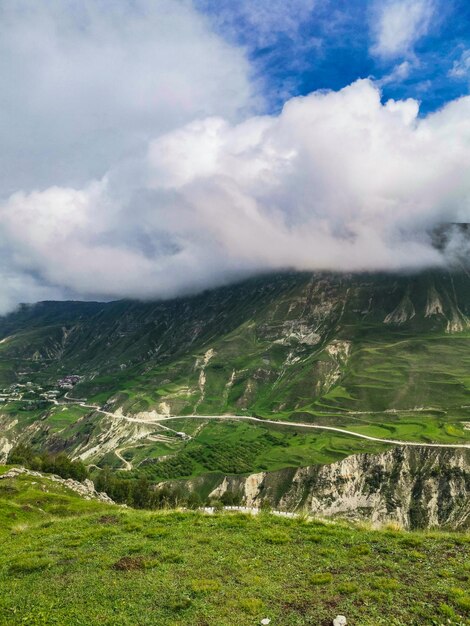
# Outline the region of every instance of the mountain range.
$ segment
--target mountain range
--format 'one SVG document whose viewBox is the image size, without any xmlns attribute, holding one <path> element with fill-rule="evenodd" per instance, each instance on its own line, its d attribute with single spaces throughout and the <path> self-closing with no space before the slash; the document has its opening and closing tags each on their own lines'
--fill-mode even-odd
<svg viewBox="0 0 470 626">
<path fill-rule="evenodd" d="M 383 454 L 396 442 L 466 446 L 470 440 L 470 351 L 470 275 L 463 264 L 457 268 L 432 270 L 407 275 L 379 274 L 285 273 L 261 276 L 196 295 L 158 302 L 44 302 L 22 306 L 0 320 L 1 451 L 4 457 L 18 441 L 53 451 L 63 451 L 95 467 L 109 466 L 129 477 L 144 475 L 155 481 L 211 477 L 204 490 L 210 490 L 223 476 L 242 475 L 337 462 L 352 454 Z"/>
</svg>

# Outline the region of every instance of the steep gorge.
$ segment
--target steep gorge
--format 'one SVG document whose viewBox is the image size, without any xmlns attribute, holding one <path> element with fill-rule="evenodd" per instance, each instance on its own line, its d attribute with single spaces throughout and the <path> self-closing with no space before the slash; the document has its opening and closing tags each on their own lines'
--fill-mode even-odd
<svg viewBox="0 0 470 626">
<path fill-rule="evenodd" d="M 470 529 L 470 451 L 415 449 L 397 447 L 378 455 L 353 455 L 341 461 L 327 465 L 285 469 L 275 472 L 263 472 L 246 476 L 224 476 L 212 490 L 209 496 L 219 499 L 229 492 L 237 495 L 245 506 L 259 507 L 267 503 L 280 510 L 304 511 L 315 516 L 336 517 L 367 521 L 378 527 L 391 522 L 405 529 L 434 528 Z"/>
</svg>

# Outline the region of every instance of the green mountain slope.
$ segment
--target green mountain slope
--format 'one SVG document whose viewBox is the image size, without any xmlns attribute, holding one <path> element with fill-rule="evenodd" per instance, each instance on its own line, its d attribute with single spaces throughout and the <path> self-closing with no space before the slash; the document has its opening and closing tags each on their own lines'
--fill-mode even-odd
<svg viewBox="0 0 470 626">
<path fill-rule="evenodd" d="M 425 626 L 443 624 L 454 626 L 470 624 L 469 571 L 469 537 L 464 534 L 436 533 L 406 533 L 390 528 L 375 532 L 352 524 L 280 518 L 264 512 L 256 516 L 225 512 L 213 515 L 178 511 L 149 512 L 127 509 L 95 501 L 87 501 L 45 475 L 2 478 L 7 468 L 0 468 L 0 625 L 13 626 L 22 624 L 86 626 L 93 624 L 132 626 L 167 626 L 189 624 L 212 626 L 250 626 L 268 617 L 275 626 L 330 625 L 337 614 L 346 614 L 349 626 Z"/>
<path fill-rule="evenodd" d="M 63 449 L 90 462 L 149 473 L 155 479 L 183 477 L 214 471 L 242 473 L 336 460 L 354 452 L 376 452 L 385 449 L 381 443 L 331 431 L 309 431 L 259 423 L 224 422 L 218 424 L 194 416 L 230 414 L 328 426 L 379 439 L 454 444 L 469 442 L 470 336 L 470 279 L 465 269 L 451 271 L 431 271 L 409 276 L 381 275 L 284 274 L 261 277 L 194 296 L 158 303 L 119 302 L 107 303 L 47 302 L 25 307 L 0 320 L 0 378 L 5 400 L 0 410 L 1 451 L 20 439 L 55 450 Z M 82 378 L 67 396 L 86 400 L 87 408 L 76 403 L 55 406 L 44 394 L 57 388 L 57 381 L 70 373 Z M 158 423 L 161 416 L 188 416 L 184 419 Z"/>
</svg>

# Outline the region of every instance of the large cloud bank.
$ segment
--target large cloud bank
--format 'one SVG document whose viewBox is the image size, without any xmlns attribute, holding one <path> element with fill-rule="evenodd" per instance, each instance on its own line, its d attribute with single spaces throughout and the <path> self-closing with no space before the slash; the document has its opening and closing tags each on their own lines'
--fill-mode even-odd
<svg viewBox="0 0 470 626">
<path fill-rule="evenodd" d="M 109 171 L 107 175 L 80 188 L 51 187 L 43 191 L 14 193 L 0 207 L 1 247 L 7 264 L 15 274 L 33 276 L 41 283 L 96 297 L 163 297 L 224 282 L 244 274 L 280 268 L 352 270 L 394 270 L 441 264 L 442 256 L 431 246 L 425 230 L 444 221 L 466 221 L 469 216 L 470 186 L 470 98 L 461 99 L 425 119 L 417 119 L 418 106 L 415 100 L 381 103 L 379 91 L 370 81 L 359 81 L 339 92 L 319 93 L 289 101 L 280 115 L 272 117 L 253 117 L 234 125 L 217 116 L 191 122 L 150 142 L 145 157 Z"/>
<path fill-rule="evenodd" d="M 363 79 L 337 92 L 318 92 L 288 101 L 279 115 L 261 116 L 254 113 L 258 104 L 245 56 L 215 36 L 187 1 L 137 1 L 103 19 L 99 2 L 77 4 L 87 10 L 69 23 L 70 14 L 59 9 L 69 2 L 65 0 L 44 14 L 34 7 L 47 5 L 19 1 L 27 20 L 3 8 L 8 25 L 0 38 L 12 61 L 31 73 L 19 76 L 1 104 L 0 131 L 4 140 L 4 172 L 11 169 L 0 187 L 0 314 L 21 301 L 66 297 L 93 298 L 157 298 L 192 292 L 259 272 L 289 268 L 304 270 L 405 270 L 445 264 L 446 256 L 431 245 L 429 233 L 442 222 L 470 221 L 470 97 L 454 101 L 438 112 L 420 119 L 416 100 L 382 102 L 378 86 Z M 0 74 L 7 72 L 7 60 L 0 54 Z M 43 51 L 44 32 L 50 35 Z"/>
<path fill-rule="evenodd" d="M 250 68 L 243 52 L 213 33 L 209 23 L 187 0 L 38 0 L 16 0 L 0 3 L 0 77 L 2 88 L 0 104 L 0 194 L 21 188 L 42 187 L 54 184 L 81 184 L 90 178 L 102 175 L 115 163 L 145 149 L 147 139 L 203 115 L 223 115 L 233 120 L 254 103 L 253 90 L 249 77 Z"/>
</svg>

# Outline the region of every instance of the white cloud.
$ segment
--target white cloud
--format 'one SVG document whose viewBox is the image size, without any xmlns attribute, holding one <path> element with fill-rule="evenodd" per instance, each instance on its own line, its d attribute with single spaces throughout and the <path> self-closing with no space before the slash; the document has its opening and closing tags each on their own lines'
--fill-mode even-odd
<svg viewBox="0 0 470 626">
<path fill-rule="evenodd" d="M 316 0 L 236 0 L 217 0 L 218 7 L 215 11 L 213 0 L 196 0 L 197 6 L 203 7 L 217 20 L 216 14 L 225 29 L 235 29 L 239 31 L 241 22 L 245 30 L 250 31 L 244 33 L 249 45 L 254 45 L 260 47 L 270 45 L 281 35 L 295 40 L 296 45 L 302 43 L 297 38 L 302 25 L 308 21 L 316 4 Z M 318 43 L 313 41 L 314 45 Z"/>
<path fill-rule="evenodd" d="M 466 79 L 470 78 L 470 49 L 465 49 L 458 60 L 454 62 L 449 74 L 450 77 L 456 79 Z"/>
<path fill-rule="evenodd" d="M 290 0 L 290 3 L 283 0 L 257 0 L 257 3 L 252 0 L 242 0 L 239 5 L 239 9 L 248 22 L 256 29 L 261 44 L 270 42 L 275 34 L 284 34 L 292 38 L 296 36 L 301 25 L 308 19 L 312 12 L 315 4 L 315 0 Z"/>
<path fill-rule="evenodd" d="M 409 77 L 412 70 L 412 64 L 408 61 L 404 61 L 394 67 L 393 67 L 392 71 L 384 76 L 376 82 L 379 87 L 383 87 L 387 85 L 400 83 L 405 80 Z"/>
<path fill-rule="evenodd" d="M 36 280 L 33 276 L 16 272 L 11 273 L 2 269 L 0 272 L 0 280 L 2 287 L 0 291 L 0 315 L 4 315 L 12 310 L 17 306 L 19 302 L 24 302 L 26 293 L 29 302 L 49 300 L 58 300 L 63 299 L 64 294 L 63 290 L 42 284 Z"/>
<path fill-rule="evenodd" d="M 14 194 L 0 206 L 0 253 L 11 274 L 35 277 L 36 282 L 94 297 L 164 297 L 221 283 L 246 274 L 289 267 L 305 270 L 396 270 L 441 264 L 444 258 L 429 243 L 424 231 L 444 221 L 466 221 L 470 219 L 470 182 L 467 165 L 470 161 L 470 98 L 463 98 L 424 118 L 418 118 L 418 104 L 415 100 L 381 102 L 379 90 L 369 81 L 359 81 L 338 92 L 320 92 L 288 101 L 279 116 L 252 117 L 234 124 L 218 116 L 200 119 L 152 140 L 143 159 L 111 169 L 106 177 L 77 189 L 56 186 L 40 192 Z"/>
<path fill-rule="evenodd" d="M 435 10 L 435 0 L 386 0 L 382 2 L 376 2 L 373 9 L 372 27 L 373 43 L 371 50 L 373 55 L 387 59 L 401 58 L 413 56 L 415 43 L 428 33 Z"/>
<path fill-rule="evenodd" d="M 0 197 L 20 189 L 42 188 L 51 185 L 80 185 L 91 178 L 102 176 L 113 165 L 144 151 L 148 137 L 176 128 L 197 117 L 219 114 L 234 122 L 255 105 L 250 77 L 250 67 L 242 50 L 228 44 L 212 31 L 207 19 L 195 10 L 189 0 L 139 0 L 112 2 L 105 0 L 46 0 L 16 0 L 0 3 L 0 79 L 2 86 L 0 105 Z"/>
</svg>

